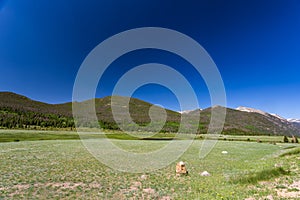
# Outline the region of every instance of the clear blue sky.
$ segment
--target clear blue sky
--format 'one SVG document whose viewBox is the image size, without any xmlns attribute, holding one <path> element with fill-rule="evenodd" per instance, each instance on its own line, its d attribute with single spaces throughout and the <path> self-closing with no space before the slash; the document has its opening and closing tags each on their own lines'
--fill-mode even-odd
<svg viewBox="0 0 300 200">
<path fill-rule="evenodd" d="M 155 26 L 173 29 L 181 32 L 193 38 L 201 44 L 211 56 L 220 70 L 226 89 L 228 107 L 246 106 L 260 109 L 289 118 L 300 118 L 300 0 L 206 0 L 192 1 L 156 0 L 146 1 L 134 0 L 130 1 L 116 0 L 109 1 L 45 0 L 29 0 L 25 1 L 9 0 L 0 0 L 0 68 L 1 72 L 0 91 L 10 91 L 25 95 L 33 99 L 50 103 L 59 103 L 71 101 L 73 85 L 77 72 L 83 60 L 92 49 L 102 41 L 119 32 L 138 27 Z M 193 72 L 185 61 L 169 53 L 151 50 L 133 52 L 117 60 L 112 65 L 107 74 L 107 86 L 98 90 L 97 96 L 102 97 L 110 94 L 114 83 L 121 74 L 133 66 L 150 62 L 164 63 L 175 68 L 181 68 L 181 73 L 188 77 L 195 90 L 198 94 L 200 107 L 204 108 L 210 106 L 210 100 L 204 83 Z M 174 96 L 166 88 L 148 85 L 136 91 L 135 96 L 144 100 L 160 104 L 166 107 L 177 110 L 178 105 Z"/>
</svg>

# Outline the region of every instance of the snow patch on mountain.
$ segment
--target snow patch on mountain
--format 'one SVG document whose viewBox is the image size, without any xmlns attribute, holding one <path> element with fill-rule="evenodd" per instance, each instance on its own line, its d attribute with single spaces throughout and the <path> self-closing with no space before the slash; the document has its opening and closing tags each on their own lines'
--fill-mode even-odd
<svg viewBox="0 0 300 200">
<path fill-rule="evenodd" d="M 270 115 L 271 115 L 280 119 L 283 121 L 287 121 L 288 120 L 284 118 L 277 114 L 270 113 Z"/>
<path fill-rule="evenodd" d="M 279 119 L 283 122 L 288 122 L 288 120 L 278 115 L 279 114 L 267 113 L 267 112 L 252 108 L 250 108 L 241 106 L 235 109 L 237 110 L 247 112 L 252 112 L 261 114 L 265 116 L 270 117 L 270 115 Z"/>
<path fill-rule="evenodd" d="M 185 110 L 181 111 L 177 111 L 181 114 L 187 114 L 193 111 L 194 110 Z"/>
<path fill-rule="evenodd" d="M 257 109 L 251 108 L 240 106 L 235 109 L 240 111 L 247 112 L 251 112 L 258 113 L 263 115 L 268 116 L 268 113 L 265 112 Z"/>
<path fill-rule="evenodd" d="M 290 118 L 286 120 L 290 122 L 293 123 L 300 123 L 300 119 L 296 119 Z"/>
<path fill-rule="evenodd" d="M 178 113 L 183 114 L 188 114 L 192 112 L 198 111 L 202 111 L 202 109 L 197 109 L 193 110 L 188 110 L 178 111 Z"/>
</svg>

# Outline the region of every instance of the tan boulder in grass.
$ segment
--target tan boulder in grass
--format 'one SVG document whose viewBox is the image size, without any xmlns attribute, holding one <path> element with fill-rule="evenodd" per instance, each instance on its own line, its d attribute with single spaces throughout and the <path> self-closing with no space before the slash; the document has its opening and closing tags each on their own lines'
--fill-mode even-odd
<svg viewBox="0 0 300 200">
<path fill-rule="evenodd" d="M 299 143 L 298 138 L 297 137 L 293 135 L 292 138 L 292 143 Z"/>
<path fill-rule="evenodd" d="M 176 168 L 176 175 L 187 175 L 188 173 L 188 171 L 187 171 L 185 163 L 182 161 L 181 161 L 177 163 Z"/>
</svg>

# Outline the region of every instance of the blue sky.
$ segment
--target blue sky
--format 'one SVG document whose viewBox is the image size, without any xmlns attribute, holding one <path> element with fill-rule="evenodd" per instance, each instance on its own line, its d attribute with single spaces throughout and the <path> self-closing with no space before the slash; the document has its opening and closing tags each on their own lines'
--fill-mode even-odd
<svg viewBox="0 0 300 200">
<path fill-rule="evenodd" d="M 40 0 L 15 1 L 0 0 L 0 68 L 1 72 L 0 91 L 10 91 L 25 95 L 33 99 L 50 103 L 59 103 L 71 101 L 73 85 L 78 70 L 84 59 L 95 46 L 109 37 L 122 31 L 134 28 L 152 26 L 170 28 L 181 32 L 193 38 L 203 46 L 215 62 L 223 78 L 227 95 L 227 106 L 234 108 L 241 105 L 260 109 L 281 115 L 287 118 L 300 118 L 300 77 L 300 0 L 261 0 L 241 1 L 237 0 L 161 1 L 156 0 L 146 1 L 134 0 L 130 1 L 116 0 L 112 1 Z M 121 75 L 133 66 L 150 62 L 158 62 L 174 67 L 187 77 L 197 93 L 200 107 L 204 108 L 210 106 L 210 99 L 205 85 L 200 76 L 196 75 L 189 64 L 175 55 L 157 50 L 144 50 L 130 53 L 117 59 L 110 67 L 104 79 L 107 83 L 104 87 L 98 88 L 97 97 L 108 96 L 111 92 L 114 84 Z M 166 88 L 155 85 L 148 85 L 137 90 L 134 96 L 150 102 L 160 104 L 168 108 L 178 110 L 178 103 L 172 93 Z"/>
</svg>

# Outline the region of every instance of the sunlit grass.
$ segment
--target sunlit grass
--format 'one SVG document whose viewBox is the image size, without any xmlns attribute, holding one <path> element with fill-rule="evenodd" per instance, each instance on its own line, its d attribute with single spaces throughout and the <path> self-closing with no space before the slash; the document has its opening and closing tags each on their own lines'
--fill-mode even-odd
<svg viewBox="0 0 300 200">
<path fill-rule="evenodd" d="M 293 155 L 300 155 L 300 148 L 293 148 L 293 149 L 288 151 L 281 154 L 280 155 L 281 157 Z"/>
<path fill-rule="evenodd" d="M 51 140 L 47 141 L 31 141 L 4 143 L 0 143 L 0 198 L 29 199 L 45 198 L 68 199 L 80 198 L 97 199 L 124 199 L 133 198 L 140 199 L 144 198 L 157 199 L 164 197 L 169 197 L 173 199 L 241 199 L 253 196 L 254 191 L 249 186 L 256 186 L 261 180 L 272 181 L 276 178 L 298 176 L 294 173 L 288 174 L 282 173 L 290 170 L 289 157 L 277 157 L 279 152 L 290 151 L 286 147 L 293 144 L 272 145 L 267 143 L 245 142 L 219 141 L 211 153 L 204 159 L 199 159 L 199 150 L 202 144 L 203 140 L 196 140 L 180 159 L 186 162 L 189 172 L 188 176 L 179 177 L 175 176 L 175 162 L 168 166 L 153 173 L 146 173 L 147 179 L 141 179 L 141 174 L 123 173 L 112 170 L 95 159 L 83 146 L 80 140 Z M 137 153 L 142 152 L 153 151 L 170 141 L 142 140 L 114 140 L 115 144 L 126 150 Z M 275 191 L 266 188 L 257 194 L 262 197 L 267 193 L 275 195 Z M 206 170 L 212 175 L 204 178 L 198 174 Z M 274 165 L 279 162 L 284 162 L 282 168 L 275 168 Z M 149 188 L 153 189 L 153 193 L 149 192 Z M 227 151 L 225 155 L 220 152 Z M 264 176 L 270 172 L 271 175 Z"/>
</svg>

